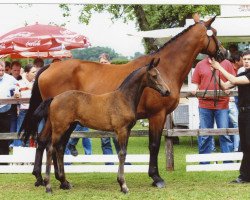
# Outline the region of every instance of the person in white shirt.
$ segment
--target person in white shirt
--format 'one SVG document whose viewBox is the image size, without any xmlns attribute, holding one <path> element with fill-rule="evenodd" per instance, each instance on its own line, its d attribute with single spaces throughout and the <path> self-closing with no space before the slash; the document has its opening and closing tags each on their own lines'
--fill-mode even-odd
<svg viewBox="0 0 250 200">
<path fill-rule="evenodd" d="M 27 64 L 24 69 L 24 73 L 21 80 L 19 80 L 15 89 L 15 97 L 30 98 L 33 85 L 37 70 L 38 69 L 31 64 Z M 20 104 L 20 105 L 17 123 L 17 130 L 19 130 L 21 125 L 23 121 L 27 111 L 29 107 L 29 105 L 28 103 L 27 103 Z M 15 140 L 13 144 L 13 146 L 21 146 L 22 144 L 21 140 Z"/>
<path fill-rule="evenodd" d="M 11 91 L 14 91 L 17 80 L 12 76 L 6 73 L 5 72 L 5 63 L 2 61 L 0 61 L 0 98 L 6 98 L 11 97 Z M 11 104 L 0 104 L 0 134 L 3 133 L 10 132 L 10 123 L 11 111 L 10 113 Z M 0 140 L 0 155 L 8 155 L 9 153 L 9 140 Z"/>
</svg>

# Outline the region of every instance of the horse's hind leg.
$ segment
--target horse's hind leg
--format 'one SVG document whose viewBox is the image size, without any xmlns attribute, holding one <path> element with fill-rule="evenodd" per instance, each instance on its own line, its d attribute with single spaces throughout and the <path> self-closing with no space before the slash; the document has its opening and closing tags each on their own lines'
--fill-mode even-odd
<svg viewBox="0 0 250 200">
<path fill-rule="evenodd" d="M 37 142 L 38 145 L 36 149 L 36 153 L 34 165 L 33 171 L 32 173 L 36 178 L 35 186 L 37 187 L 44 184 L 41 172 L 42 162 L 43 154 L 44 150 L 48 144 L 49 141 L 51 137 L 50 132 L 50 130 L 48 125 L 47 122 L 44 128 L 44 129 L 38 137 Z"/>
<path fill-rule="evenodd" d="M 41 174 L 42 160 L 44 149 L 45 149 L 44 144 L 40 144 L 40 142 L 38 142 L 38 145 L 36 151 L 35 161 L 33 171 L 32 173 L 36 178 L 35 186 L 37 187 L 41 185 L 44 186 L 44 184 L 43 179 Z"/>
<path fill-rule="evenodd" d="M 126 157 L 126 153 L 128 138 L 128 132 L 125 130 L 118 132 L 118 142 L 120 146 L 120 152 L 118 154 L 119 162 L 119 166 L 118 171 L 117 180 L 121 188 L 121 191 L 126 194 L 129 190 L 126 184 L 124 173 L 124 165 Z"/>
</svg>

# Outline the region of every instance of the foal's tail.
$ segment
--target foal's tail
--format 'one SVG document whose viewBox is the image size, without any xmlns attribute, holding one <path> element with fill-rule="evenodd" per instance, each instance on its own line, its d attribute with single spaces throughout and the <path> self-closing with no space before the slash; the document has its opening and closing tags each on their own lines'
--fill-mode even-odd
<svg viewBox="0 0 250 200">
<path fill-rule="evenodd" d="M 34 120 L 38 122 L 40 122 L 43 118 L 47 118 L 49 109 L 49 107 L 53 99 L 54 98 L 50 98 L 42 102 L 34 112 L 33 117 L 34 115 Z"/>
<path fill-rule="evenodd" d="M 25 144 L 28 139 L 29 139 L 30 135 L 35 136 L 37 133 L 38 126 L 38 122 L 35 121 L 33 117 L 33 114 L 36 109 L 42 101 L 42 99 L 38 84 L 38 79 L 41 73 L 45 71 L 49 66 L 50 65 L 47 65 L 39 70 L 36 76 L 35 82 L 34 83 L 30 100 L 29 104 L 30 104 L 24 119 L 20 128 L 18 131 L 18 137 L 22 139 Z M 22 131 L 24 131 L 22 135 L 21 134 Z"/>
</svg>

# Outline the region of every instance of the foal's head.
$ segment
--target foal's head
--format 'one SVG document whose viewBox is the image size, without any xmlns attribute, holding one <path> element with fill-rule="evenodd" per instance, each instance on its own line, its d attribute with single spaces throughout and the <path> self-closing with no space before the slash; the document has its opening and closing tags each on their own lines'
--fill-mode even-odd
<svg viewBox="0 0 250 200">
<path fill-rule="evenodd" d="M 160 73 L 156 67 L 159 63 L 160 59 L 158 59 L 155 63 L 153 58 L 150 63 L 147 67 L 147 86 L 151 88 L 156 90 L 157 91 L 163 96 L 169 96 L 170 94 L 170 89 L 166 83 L 164 81 L 160 74 Z"/>
</svg>

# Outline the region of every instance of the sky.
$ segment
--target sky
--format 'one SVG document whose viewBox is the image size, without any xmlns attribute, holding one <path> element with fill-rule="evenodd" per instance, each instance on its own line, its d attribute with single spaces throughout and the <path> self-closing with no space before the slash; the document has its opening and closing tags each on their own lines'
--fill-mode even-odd
<svg viewBox="0 0 250 200">
<path fill-rule="evenodd" d="M 113 49 L 117 52 L 125 56 L 133 56 L 135 52 L 139 52 L 144 53 L 144 49 L 142 43 L 142 38 L 134 36 L 128 36 L 127 33 L 135 32 L 136 30 L 134 22 L 130 22 L 126 24 L 119 20 L 114 23 L 110 20 L 111 16 L 107 13 L 98 14 L 98 13 L 93 14 L 90 22 L 87 26 L 78 22 L 79 10 L 80 7 L 74 6 L 71 12 L 71 17 L 65 19 L 62 15 L 63 11 L 55 4 L 34 4 L 31 6 L 26 5 L 8 4 L 0 4 L 1 11 L 0 14 L 0 36 L 8 32 L 17 28 L 23 27 L 26 23 L 29 25 L 35 24 L 37 22 L 41 24 L 48 24 L 52 22 L 59 25 L 66 22 L 65 28 L 78 33 L 84 35 L 89 38 L 89 40 L 92 46 L 98 46 L 109 47 Z"/>
</svg>

